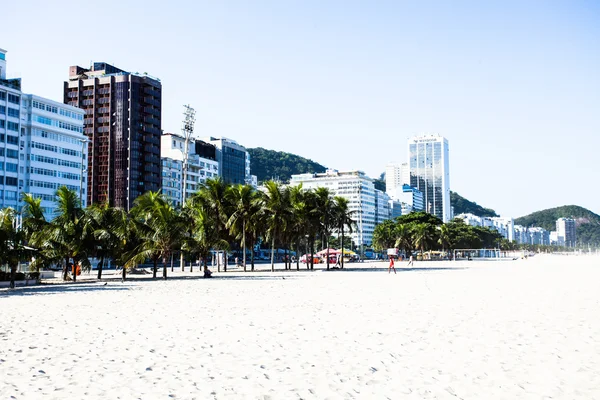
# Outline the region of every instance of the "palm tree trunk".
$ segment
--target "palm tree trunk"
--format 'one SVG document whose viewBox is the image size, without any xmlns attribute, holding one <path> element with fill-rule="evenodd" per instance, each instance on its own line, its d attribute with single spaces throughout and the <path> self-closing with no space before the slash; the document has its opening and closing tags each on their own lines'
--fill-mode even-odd
<svg viewBox="0 0 600 400">
<path fill-rule="evenodd" d="M 15 287 L 16 270 L 17 268 L 18 263 L 14 263 L 10 265 L 10 287 L 11 289 Z"/>
<path fill-rule="evenodd" d="M 271 271 L 274 272 L 274 259 L 275 241 L 275 237 L 273 234 L 272 242 L 271 251 L 272 249 L 271 258 Z"/>
<path fill-rule="evenodd" d="M 325 238 L 326 252 L 326 256 L 327 258 L 326 263 L 326 267 L 328 271 L 330 268 L 329 251 L 329 235 L 327 235 L 327 237 Z"/>
<path fill-rule="evenodd" d="M 163 257 L 163 280 L 166 280 L 167 278 L 167 257 Z"/>
<path fill-rule="evenodd" d="M 67 281 L 68 271 L 69 257 L 65 257 L 65 264 L 63 270 L 63 281 Z"/>
<path fill-rule="evenodd" d="M 73 276 L 72 278 L 73 282 L 76 282 L 77 272 L 77 261 L 74 256 L 73 259 L 73 264 L 72 271 L 71 271 Z"/>
<path fill-rule="evenodd" d="M 254 266 L 255 268 L 254 261 L 254 247 L 252 248 L 251 257 L 251 271 L 254 271 Z"/>
<path fill-rule="evenodd" d="M 174 254 L 171 254 L 171 272 L 174 272 Z M 183 257 L 181 260 L 181 264 L 183 265 Z M 183 251 L 181 254 L 182 258 L 183 256 Z M 182 271 L 184 270 L 182 267 Z"/>
<path fill-rule="evenodd" d="M 286 245 L 284 256 L 284 260 L 285 270 L 287 270 L 289 269 L 288 262 L 288 249 Z"/>
<path fill-rule="evenodd" d="M 98 272 L 97 279 L 101 280 L 102 275 L 104 260 L 104 255 L 102 255 L 100 261 L 98 265 Z"/>
<path fill-rule="evenodd" d="M 314 249 L 315 239 L 313 236 L 311 239 L 311 265 L 310 269 L 313 270 L 314 268 Z"/>
<path fill-rule="evenodd" d="M 122 282 L 125 282 L 126 278 L 126 268 L 127 267 L 123 266 L 122 275 Z"/>
<path fill-rule="evenodd" d="M 243 258 L 242 256 L 243 262 L 243 267 L 245 273 L 247 271 L 246 264 L 246 244 L 245 225 L 245 219 L 243 222 Z"/>
<path fill-rule="evenodd" d="M 297 271 L 299 271 L 300 261 L 300 240 L 301 239 L 297 238 L 296 245 L 296 261 Z"/>
<path fill-rule="evenodd" d="M 228 259 L 228 255 L 226 249 L 224 252 L 224 256 L 223 258 L 224 262 L 223 267 L 224 265 L 224 272 L 227 272 Z"/>
<path fill-rule="evenodd" d="M 344 267 L 344 228 L 344 224 L 342 224 L 341 229 L 341 248 L 342 252 L 341 255 L 341 269 L 345 268 Z"/>
<path fill-rule="evenodd" d="M 157 275 L 157 267 L 158 259 L 156 256 L 153 260 L 153 279 L 156 279 Z"/>
</svg>

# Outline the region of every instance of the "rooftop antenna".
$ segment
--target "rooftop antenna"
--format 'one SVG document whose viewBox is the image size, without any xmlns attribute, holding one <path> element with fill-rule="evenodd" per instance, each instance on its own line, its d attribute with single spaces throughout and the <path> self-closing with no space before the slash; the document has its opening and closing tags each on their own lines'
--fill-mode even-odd
<svg viewBox="0 0 600 400">
<path fill-rule="evenodd" d="M 182 207 L 185 206 L 186 194 L 187 178 L 189 155 L 189 145 L 190 141 L 193 137 L 194 132 L 195 116 L 196 110 L 189 105 L 184 105 L 184 118 L 182 124 L 182 133 L 185 140 L 184 144 L 183 165 L 183 174 L 182 197 Z M 185 261 L 183 251 L 180 254 L 180 265 L 182 273 L 185 269 Z"/>
</svg>

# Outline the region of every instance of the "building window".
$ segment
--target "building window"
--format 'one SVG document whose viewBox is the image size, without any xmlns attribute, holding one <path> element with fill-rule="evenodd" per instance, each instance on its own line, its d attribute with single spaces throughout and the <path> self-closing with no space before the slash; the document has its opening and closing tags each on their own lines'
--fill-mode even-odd
<svg viewBox="0 0 600 400">
<path fill-rule="evenodd" d="M 19 104 L 20 102 L 19 96 L 18 95 L 10 94 L 9 92 L 8 97 L 8 102 L 15 104 Z"/>
<path fill-rule="evenodd" d="M 9 106 L 8 111 L 8 116 L 18 118 L 20 113 L 18 109 L 10 108 Z"/>
</svg>

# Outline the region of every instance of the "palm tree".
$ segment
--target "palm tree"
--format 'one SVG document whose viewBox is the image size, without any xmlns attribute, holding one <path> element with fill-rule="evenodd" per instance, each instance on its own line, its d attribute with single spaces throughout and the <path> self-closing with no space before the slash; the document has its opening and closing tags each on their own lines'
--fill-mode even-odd
<svg viewBox="0 0 600 400">
<path fill-rule="evenodd" d="M 25 204 L 22 210 L 22 228 L 25 233 L 26 239 L 29 246 L 37 246 L 37 238 L 47 227 L 49 223 L 44 216 L 44 211 L 41 205 L 41 199 L 35 198 L 30 194 L 24 194 L 22 199 Z M 40 267 L 48 266 L 53 260 L 48 257 L 49 252 L 38 251 L 42 249 L 37 249 L 34 253 L 34 258 L 30 266 L 37 272 L 39 272 Z"/>
<path fill-rule="evenodd" d="M 188 208 L 189 214 L 192 224 L 192 235 L 186 240 L 188 241 L 186 245 L 190 252 L 197 255 L 201 261 L 202 265 L 207 265 L 207 258 L 209 257 L 211 249 L 215 248 L 224 249 L 228 249 L 228 243 L 224 240 L 219 238 L 215 229 L 216 223 L 213 214 L 199 202 L 192 202 Z"/>
<path fill-rule="evenodd" d="M 162 258 L 163 264 L 163 279 L 167 279 L 167 261 L 175 248 L 181 241 L 182 233 L 185 228 L 183 220 L 173 207 L 171 203 L 159 192 L 147 192 L 135 200 L 132 214 L 137 217 L 137 229 L 141 236 L 142 241 L 133 252 L 130 258 L 130 262 L 141 262 L 148 258 L 152 258 L 156 264 L 156 256 Z"/>
<path fill-rule="evenodd" d="M 341 244 L 342 248 L 341 261 L 341 268 L 344 268 L 343 246 L 344 242 L 344 229 L 346 226 L 351 234 L 356 221 L 352 219 L 356 211 L 351 211 L 348 206 L 349 202 L 346 198 L 339 196 L 334 197 L 336 222 L 339 229 L 341 233 Z"/>
<path fill-rule="evenodd" d="M 242 246 L 243 254 L 242 260 L 244 271 L 246 273 L 246 237 L 248 229 L 247 225 L 254 210 L 254 206 L 258 198 L 254 189 L 251 185 L 237 185 L 230 188 L 231 189 L 227 192 L 229 203 L 233 205 L 233 212 L 227 221 L 226 226 L 235 237 L 236 239 L 241 240 L 240 245 Z"/>
<path fill-rule="evenodd" d="M 93 245 L 95 256 L 100 258 L 98 265 L 98 271 L 97 278 L 101 279 L 104 265 L 107 258 L 114 254 L 116 249 L 120 247 L 121 238 L 119 235 L 119 227 L 115 225 L 122 221 L 123 216 L 119 209 L 110 207 L 106 204 L 94 204 L 86 209 L 87 223 L 87 229 L 91 230 L 92 234 L 90 235 L 94 241 Z"/>
<path fill-rule="evenodd" d="M 374 249 L 379 251 L 395 246 L 396 240 L 396 222 L 392 220 L 387 220 L 382 223 L 377 225 L 374 230 L 373 235 L 372 242 Z"/>
<path fill-rule="evenodd" d="M 412 234 L 413 238 L 414 245 L 421 250 L 421 257 L 424 258 L 424 253 L 425 249 L 429 247 L 434 240 L 434 235 L 432 231 L 432 225 L 425 223 L 419 223 L 414 226 Z"/>
<path fill-rule="evenodd" d="M 443 251 L 450 248 L 451 246 L 451 233 L 448 224 L 444 224 L 437 227 L 438 231 L 438 242 L 442 247 Z"/>
<path fill-rule="evenodd" d="M 332 199 L 331 194 L 328 188 L 320 187 L 315 190 L 315 194 L 317 202 L 315 211 L 319 214 L 321 236 L 324 242 L 323 244 L 326 249 L 326 267 L 328 271 L 330 267 L 329 258 L 329 240 L 331 227 L 335 222 L 335 210 L 334 208 L 335 204 Z"/>
<path fill-rule="evenodd" d="M 11 208 L 0 209 L 0 265 L 4 264 L 8 264 L 10 268 L 10 288 L 14 288 L 15 284 L 16 270 L 20 262 L 28 257 L 31 253 L 25 245 L 26 236 L 24 230 L 17 228 L 16 214 L 15 210 Z"/>
<path fill-rule="evenodd" d="M 287 227 L 287 218 L 286 214 L 290 212 L 289 195 L 289 189 L 282 189 L 280 185 L 273 181 L 267 181 L 265 185 L 266 190 L 263 196 L 263 206 L 266 212 L 267 230 L 267 236 L 271 243 L 271 271 L 274 271 L 275 249 L 275 243 L 281 234 Z"/>
<path fill-rule="evenodd" d="M 85 228 L 85 214 L 80 201 L 76 192 L 63 186 L 56 191 L 57 201 L 57 205 L 56 216 L 46 228 L 43 234 L 39 235 L 38 242 L 41 242 L 43 248 L 52 254 L 56 253 L 60 254 L 65 263 L 63 271 L 63 279 L 67 280 L 69 260 L 73 259 L 73 266 L 81 265 L 82 268 L 89 270 L 90 266 L 88 256 L 89 250 L 89 238 L 88 233 Z M 73 273 L 73 281 L 76 281 L 77 272 Z"/>
<path fill-rule="evenodd" d="M 225 238 L 226 234 L 226 225 L 227 219 L 226 210 L 227 206 L 226 199 L 226 195 L 229 185 L 223 181 L 221 177 L 208 179 L 200 185 L 198 192 L 192 197 L 192 204 L 196 202 L 201 202 L 205 208 L 210 212 L 215 223 L 214 229 L 216 230 L 216 233 L 219 238 Z M 224 262 L 224 271 L 227 272 L 227 253 L 225 253 Z M 218 272 L 220 270 L 220 264 L 217 259 Z M 224 248 L 216 248 L 216 250 L 224 250 Z"/>
<path fill-rule="evenodd" d="M 395 247 L 402 249 L 407 256 L 412 252 L 412 234 L 410 224 L 402 223 L 397 223 L 395 227 L 395 231 L 394 233 L 396 238 Z"/>
</svg>

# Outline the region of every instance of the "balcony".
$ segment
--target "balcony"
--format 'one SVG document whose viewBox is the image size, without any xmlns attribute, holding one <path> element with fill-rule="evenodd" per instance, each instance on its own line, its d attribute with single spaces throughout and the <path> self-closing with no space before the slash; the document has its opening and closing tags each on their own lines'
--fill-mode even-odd
<svg viewBox="0 0 600 400">
<path fill-rule="evenodd" d="M 143 107 L 143 111 L 148 114 L 154 115 L 155 116 L 160 117 L 160 110 L 152 108 L 153 107 Z"/>
<path fill-rule="evenodd" d="M 150 86 L 146 86 L 143 91 L 145 93 L 143 94 L 149 95 L 155 97 L 160 97 L 161 95 L 160 91 L 156 90 L 154 87 Z"/>
<path fill-rule="evenodd" d="M 142 127 L 142 132 L 156 135 L 160 135 L 160 130 L 157 128 L 151 126 L 147 126 L 147 125 Z"/>
<path fill-rule="evenodd" d="M 72 91 L 67 94 L 67 97 L 72 99 L 73 98 L 77 98 L 78 96 L 78 92 L 76 91 Z"/>
<path fill-rule="evenodd" d="M 160 120 L 152 116 L 145 116 L 143 119 L 144 122 L 149 124 L 156 125 L 160 125 Z"/>
<path fill-rule="evenodd" d="M 154 97 L 147 96 L 143 98 L 143 101 L 148 104 L 152 105 L 156 107 L 160 107 L 161 106 L 161 102 L 160 101 L 153 98 Z"/>
</svg>

